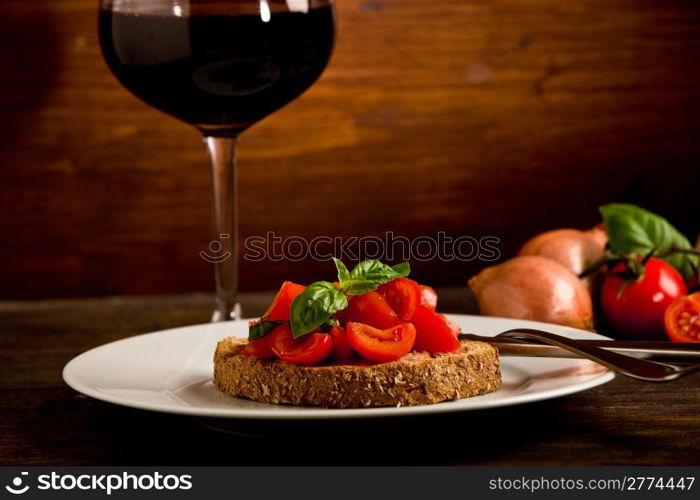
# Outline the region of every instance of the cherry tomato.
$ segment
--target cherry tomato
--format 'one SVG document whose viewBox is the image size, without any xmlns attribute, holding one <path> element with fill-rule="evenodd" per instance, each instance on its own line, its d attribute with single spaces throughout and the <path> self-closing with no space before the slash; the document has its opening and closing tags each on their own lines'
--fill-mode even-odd
<svg viewBox="0 0 700 500">
<path fill-rule="evenodd" d="M 457 336 L 460 332 L 460 328 L 441 314 L 435 312 L 426 307 L 419 305 L 416 309 L 412 320 L 417 332 L 416 342 L 414 347 L 416 351 L 426 351 L 430 353 L 445 352 L 453 352 L 459 349 L 461 344 Z"/>
<path fill-rule="evenodd" d="M 384 284 L 377 288 L 377 292 L 382 296 L 396 314 L 401 322 L 407 322 L 411 320 L 416 307 L 421 297 L 418 283 L 410 279 L 401 277 Z"/>
<path fill-rule="evenodd" d="M 259 359 L 267 359 L 275 357 L 275 353 L 271 350 L 267 344 L 265 337 L 260 337 L 248 341 L 248 343 L 241 352 L 242 355 L 255 357 Z"/>
<path fill-rule="evenodd" d="M 278 292 L 269 308 L 262 316 L 272 321 L 288 321 L 290 318 L 290 311 L 292 302 L 298 295 L 302 293 L 305 288 L 306 287 L 289 281 L 285 281 Z"/>
<path fill-rule="evenodd" d="M 340 313 L 337 317 L 341 318 L 346 322 L 353 322 L 366 324 L 375 328 L 384 329 L 400 324 L 398 316 L 381 295 L 375 291 L 356 296 L 351 299 L 347 308 Z"/>
<path fill-rule="evenodd" d="M 315 365 L 327 359 L 333 352 L 333 341 L 331 335 L 323 333 L 310 333 L 294 340 L 290 326 L 285 324 L 278 327 L 264 337 L 268 345 L 277 356 L 284 361 L 295 364 L 306 365 Z"/>
<path fill-rule="evenodd" d="M 352 347 L 345 329 L 338 326 L 334 326 L 330 328 L 329 333 L 333 339 L 334 349 L 333 359 L 336 361 L 341 363 L 350 361 L 353 357 Z"/>
<path fill-rule="evenodd" d="M 690 295 L 679 297 L 674 300 L 666 309 L 664 319 L 664 323 L 667 335 L 671 340 L 679 342 L 700 342 L 700 291 Z"/>
<path fill-rule="evenodd" d="M 346 329 L 349 341 L 355 351 L 365 358 L 377 362 L 388 362 L 397 360 L 412 350 L 416 337 L 416 330 L 413 324 L 406 323 L 384 329 L 378 329 L 366 324 L 349 322 Z"/>
<path fill-rule="evenodd" d="M 651 340 L 656 339 L 660 340 L 664 339 L 664 314 L 667 307 L 675 298 L 685 295 L 687 291 L 683 278 L 671 265 L 659 259 L 651 258 L 647 262 L 641 280 L 631 283 L 619 294 L 620 287 L 624 284 L 624 279 L 619 276 L 609 275 L 604 280 L 601 291 L 601 308 L 606 319 L 612 328 L 624 337 Z M 621 263 L 613 268 L 613 272 L 623 272 L 626 267 Z"/>
<path fill-rule="evenodd" d="M 419 285 L 420 293 L 420 298 L 419 302 L 422 306 L 426 307 L 431 310 L 435 311 L 437 304 L 438 297 L 437 294 L 433 288 L 428 286 L 423 285 Z"/>
</svg>

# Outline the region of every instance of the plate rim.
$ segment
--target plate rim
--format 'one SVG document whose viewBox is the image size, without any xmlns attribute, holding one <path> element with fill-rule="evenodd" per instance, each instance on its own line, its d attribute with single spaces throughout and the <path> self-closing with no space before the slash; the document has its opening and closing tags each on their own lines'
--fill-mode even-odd
<svg viewBox="0 0 700 500">
<path fill-rule="evenodd" d="M 518 405 L 561 397 L 585 391 L 612 381 L 615 377 L 615 373 L 609 370 L 604 371 L 589 380 L 568 386 L 544 390 L 531 394 L 510 395 L 507 399 L 491 399 L 476 405 L 462 406 L 454 403 L 467 400 L 473 402 L 478 396 L 428 405 L 393 407 L 336 409 L 332 408 L 306 407 L 304 412 L 290 406 L 289 410 L 276 409 L 272 411 L 262 409 L 258 410 L 246 410 L 222 408 L 204 408 L 196 406 L 175 406 L 154 402 L 144 402 L 102 392 L 78 381 L 71 372 L 81 360 L 99 350 L 108 349 L 116 344 L 131 342 L 135 339 L 150 336 L 158 336 L 172 332 L 183 332 L 213 325 L 218 323 L 202 323 L 144 333 L 123 338 L 92 348 L 72 358 L 62 369 L 62 378 L 67 385 L 78 392 L 97 400 L 125 407 L 162 413 L 195 417 L 249 420 L 326 420 L 412 416 L 484 410 Z M 536 326 L 540 328 L 558 328 L 566 331 L 584 333 L 594 335 L 602 339 L 609 339 L 598 333 L 557 325 L 527 320 L 516 320 L 508 318 L 461 314 L 445 314 L 449 317 L 461 319 L 468 318 L 478 318 L 482 320 L 498 320 L 517 321 L 529 326 Z M 246 318 L 237 322 L 248 322 Z M 186 387 L 202 382 L 196 382 Z"/>
</svg>

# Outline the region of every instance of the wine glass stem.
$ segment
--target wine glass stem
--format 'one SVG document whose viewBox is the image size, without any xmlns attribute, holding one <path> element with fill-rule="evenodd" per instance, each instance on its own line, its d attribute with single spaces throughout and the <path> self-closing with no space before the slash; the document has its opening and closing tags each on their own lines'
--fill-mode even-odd
<svg viewBox="0 0 700 500">
<path fill-rule="evenodd" d="M 208 136 L 203 138 L 211 160 L 213 237 L 210 249 L 215 255 L 206 255 L 207 260 L 213 263 L 215 268 L 216 306 L 212 318 L 213 322 L 237 319 L 241 316 L 240 306 L 237 302 L 238 272 L 238 231 L 237 208 L 237 179 L 236 164 L 238 137 L 214 137 Z"/>
</svg>

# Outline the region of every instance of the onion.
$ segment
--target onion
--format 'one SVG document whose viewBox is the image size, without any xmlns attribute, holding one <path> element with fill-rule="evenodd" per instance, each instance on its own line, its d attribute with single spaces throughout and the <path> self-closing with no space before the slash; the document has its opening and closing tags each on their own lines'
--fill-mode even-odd
<svg viewBox="0 0 700 500">
<path fill-rule="evenodd" d="M 584 231 L 584 235 L 585 234 L 594 240 L 602 251 L 604 251 L 608 243 L 608 236 L 604 225 L 605 224 L 601 223 L 593 227 L 588 230 Z"/>
<path fill-rule="evenodd" d="M 574 274 L 578 275 L 591 264 L 600 259 L 604 254 L 607 237 L 604 228 L 595 227 L 586 232 L 574 229 L 561 229 L 544 232 L 534 237 L 524 244 L 518 253 L 519 256 L 534 255 L 539 255 L 558 262 Z"/>
<path fill-rule="evenodd" d="M 484 315 L 533 320 L 587 329 L 593 326 L 593 315 L 591 297 L 583 282 L 568 269 L 551 259 L 540 256 L 520 256 L 485 269 L 468 281 L 469 286 L 476 296 L 480 312 Z"/>
</svg>

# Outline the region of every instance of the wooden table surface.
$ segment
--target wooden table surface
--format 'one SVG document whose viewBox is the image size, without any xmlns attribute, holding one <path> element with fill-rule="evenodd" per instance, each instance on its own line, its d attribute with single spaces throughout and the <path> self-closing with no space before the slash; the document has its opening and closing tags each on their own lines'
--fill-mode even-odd
<svg viewBox="0 0 700 500">
<path fill-rule="evenodd" d="M 493 410 L 395 420 L 292 423 L 231 422 L 226 434 L 207 428 L 218 423 L 118 407 L 77 394 L 63 383 L 60 373 L 67 360 L 88 349 L 110 341 L 145 332 L 208 321 L 210 298 L 202 295 L 166 297 L 97 299 L 66 301 L 0 303 L 0 408 L 0 465 L 228 465 L 377 464 L 588 465 L 699 465 L 700 461 L 700 379 L 697 375 L 662 385 L 638 382 L 620 377 L 602 387 L 558 399 Z M 466 312 L 471 309 L 464 291 L 449 290 L 441 295 L 444 311 Z M 257 314 L 270 297 L 266 293 L 242 297 L 249 314 Z"/>
</svg>

